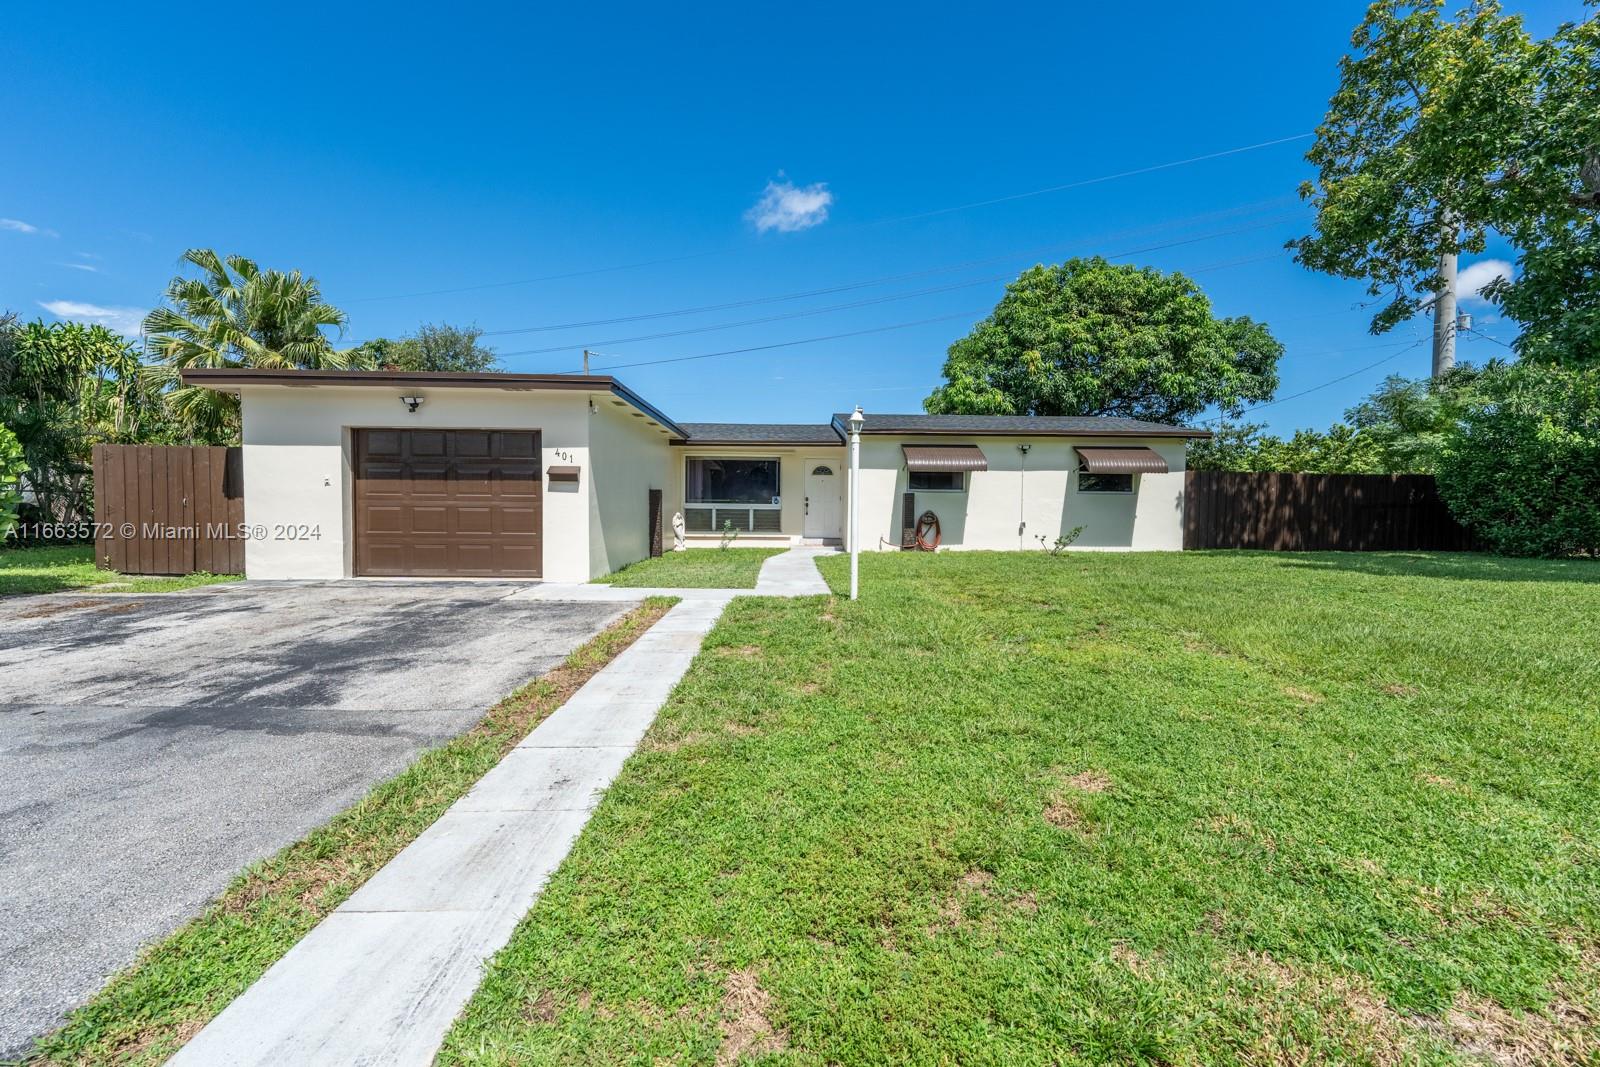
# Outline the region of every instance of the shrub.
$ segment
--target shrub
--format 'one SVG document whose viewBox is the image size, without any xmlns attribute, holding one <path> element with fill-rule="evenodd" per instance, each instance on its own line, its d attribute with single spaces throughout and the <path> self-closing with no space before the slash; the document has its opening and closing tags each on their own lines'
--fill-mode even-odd
<svg viewBox="0 0 1600 1067">
<path fill-rule="evenodd" d="M 16 436 L 6 426 L 0 425 L 0 543 L 10 537 L 17 521 L 21 498 L 20 483 L 21 477 L 28 469 L 23 460 L 23 450 Z"/>
<path fill-rule="evenodd" d="M 1489 368 L 1480 378 L 1441 445 L 1437 475 L 1440 494 L 1454 515 L 1495 551 L 1506 555 L 1556 557 L 1578 554 L 1600 556 L 1600 370 L 1580 371 L 1521 364 Z"/>
</svg>

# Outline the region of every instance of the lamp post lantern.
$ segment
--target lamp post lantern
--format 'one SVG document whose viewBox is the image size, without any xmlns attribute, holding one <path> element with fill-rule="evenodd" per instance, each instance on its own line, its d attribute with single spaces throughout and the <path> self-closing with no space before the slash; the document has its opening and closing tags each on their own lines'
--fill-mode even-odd
<svg viewBox="0 0 1600 1067">
<path fill-rule="evenodd" d="M 858 404 L 848 419 L 850 444 L 849 524 L 850 578 L 850 600 L 858 599 L 859 591 L 858 568 L 860 543 L 859 519 L 860 436 L 865 419 L 861 408 Z"/>
</svg>

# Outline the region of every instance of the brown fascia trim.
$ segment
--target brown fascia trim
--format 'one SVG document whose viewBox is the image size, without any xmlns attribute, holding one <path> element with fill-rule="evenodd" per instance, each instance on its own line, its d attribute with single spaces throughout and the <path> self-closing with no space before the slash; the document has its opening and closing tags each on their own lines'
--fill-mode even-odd
<svg viewBox="0 0 1600 1067">
<path fill-rule="evenodd" d="M 669 433 L 681 437 L 685 431 L 671 419 L 615 378 L 602 375 L 571 375 L 446 372 L 246 369 L 195 368 L 183 370 L 180 377 L 184 384 L 223 390 L 249 385 L 303 386 L 308 385 L 474 388 L 522 390 L 609 392 L 660 423 Z"/>
<path fill-rule="evenodd" d="M 938 437 L 1056 437 L 1079 438 L 1110 437 L 1154 438 L 1211 438 L 1213 432 L 1181 428 L 1154 430 L 1103 429 L 1094 431 L 1074 430 L 996 430 L 948 429 L 910 430 L 893 429 L 872 430 L 864 427 L 861 432 L 863 436 Z"/>
<path fill-rule="evenodd" d="M 776 447 L 796 449 L 840 447 L 848 443 L 842 439 L 830 442 L 757 439 L 716 439 L 674 437 L 668 443 L 673 447 L 741 447 L 745 446 Z"/>
</svg>

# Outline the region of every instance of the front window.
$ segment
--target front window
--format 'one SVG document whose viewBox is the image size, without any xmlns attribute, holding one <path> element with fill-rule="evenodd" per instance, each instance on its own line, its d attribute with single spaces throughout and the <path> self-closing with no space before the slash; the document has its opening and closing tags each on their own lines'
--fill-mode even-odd
<svg viewBox="0 0 1600 1067">
<path fill-rule="evenodd" d="M 685 502 L 693 504 L 717 504 L 726 503 L 772 505 L 779 503 L 779 461 L 775 459 L 703 458 L 690 457 L 686 461 L 686 483 Z"/>
<path fill-rule="evenodd" d="M 951 491 L 958 492 L 964 490 L 964 473 L 959 471 L 909 471 L 909 488 L 914 491 Z"/>
<path fill-rule="evenodd" d="M 1078 474 L 1078 491 L 1089 493 L 1130 493 L 1134 491 L 1132 473 L 1092 473 L 1082 470 Z"/>
</svg>

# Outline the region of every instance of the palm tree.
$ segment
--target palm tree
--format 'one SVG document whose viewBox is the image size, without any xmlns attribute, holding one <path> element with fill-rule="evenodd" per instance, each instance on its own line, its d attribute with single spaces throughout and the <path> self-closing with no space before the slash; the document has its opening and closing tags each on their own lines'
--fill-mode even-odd
<svg viewBox="0 0 1600 1067">
<path fill-rule="evenodd" d="M 181 259 L 200 270 L 199 277 L 175 276 L 164 294 L 172 306 L 155 308 L 144 320 L 147 349 L 162 361 L 146 369 L 154 385 L 163 391 L 175 416 L 189 428 L 193 437 L 220 444 L 235 437 L 238 424 L 238 401 L 233 396 L 181 384 L 180 371 L 190 368 L 346 369 L 364 360 L 357 350 L 336 350 L 324 329 L 332 328 L 341 336 L 348 322 L 345 313 L 323 300 L 318 282 L 297 272 L 264 271 L 253 261 L 240 256 L 221 257 L 212 249 L 189 249 Z"/>
</svg>

